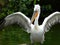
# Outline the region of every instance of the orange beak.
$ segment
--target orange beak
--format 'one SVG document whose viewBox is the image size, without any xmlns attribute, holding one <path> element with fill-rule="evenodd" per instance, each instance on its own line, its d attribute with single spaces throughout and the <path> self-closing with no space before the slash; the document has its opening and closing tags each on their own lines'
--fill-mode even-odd
<svg viewBox="0 0 60 45">
<path fill-rule="evenodd" d="M 31 21 L 33 24 L 33 22 L 36 18 L 38 15 L 38 11 L 35 11 L 33 14 Z"/>
</svg>

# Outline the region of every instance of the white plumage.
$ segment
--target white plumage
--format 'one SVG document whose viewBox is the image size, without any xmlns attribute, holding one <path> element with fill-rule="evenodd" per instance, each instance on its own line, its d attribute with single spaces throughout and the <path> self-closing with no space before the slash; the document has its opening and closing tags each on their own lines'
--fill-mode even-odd
<svg viewBox="0 0 60 45">
<path fill-rule="evenodd" d="M 21 26 L 26 30 L 24 31 L 31 30 L 30 23 L 30 19 L 24 15 L 24 14 L 20 12 L 17 12 L 9 15 L 5 18 L 5 22 L 4 26 L 5 26 L 16 23 L 17 24 Z"/>
<path fill-rule="evenodd" d="M 46 32 L 49 31 L 50 27 L 56 23 L 60 23 L 60 12 L 55 12 L 49 15 L 49 16 L 45 18 L 42 24 L 44 29 Z"/>
<path fill-rule="evenodd" d="M 31 20 L 26 16 L 22 13 L 21 12 L 17 12 L 9 15 L 3 20 L 5 20 L 3 24 L 4 24 L 4 26 L 10 25 L 11 24 L 16 23 L 24 28 L 26 32 L 30 33 L 30 35 L 31 43 L 38 42 L 40 42 L 42 44 L 44 41 L 44 36 L 45 32 L 48 32 L 51 26 L 54 25 L 54 24 L 59 22 L 60 24 L 60 12 L 55 12 L 51 14 L 47 17 L 45 18 L 41 26 L 40 24 L 39 26 L 38 21 L 40 13 L 40 6 L 38 4 L 34 6 L 34 12 L 32 17 Z M 34 21 L 34 24 L 31 23 Z M 35 22 L 34 20 L 35 18 Z M 2 27 L 1 25 L 0 27 Z"/>
</svg>

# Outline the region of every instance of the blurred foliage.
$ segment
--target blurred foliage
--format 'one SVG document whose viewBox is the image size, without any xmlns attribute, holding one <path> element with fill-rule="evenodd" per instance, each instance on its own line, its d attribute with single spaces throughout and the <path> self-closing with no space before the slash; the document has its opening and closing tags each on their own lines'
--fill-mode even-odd
<svg viewBox="0 0 60 45">
<path fill-rule="evenodd" d="M 33 8 L 35 4 L 39 3 L 40 5 L 40 0 L 0 0 L 0 19 L 2 19 L 8 15 L 12 13 L 20 11 L 27 15 L 29 17 L 31 17 L 33 12 Z M 28 34 L 25 32 L 24 32 L 22 28 L 17 25 L 10 25 L 12 26 L 8 26 L 2 29 L 2 31 L 0 31 L 0 45 L 17 45 L 23 43 L 30 43 L 29 34 Z M 55 26 L 52 27 L 50 32 L 48 32 L 48 35 L 46 32 L 46 40 L 43 45 L 60 45 L 59 43 L 60 37 L 60 33 L 59 35 L 60 29 L 59 30 L 60 27 L 58 25 L 60 24 L 56 25 L 58 26 L 53 27 Z M 48 15 L 52 10 L 52 6 L 49 4 L 47 5 L 42 5 L 41 8 L 41 13 L 42 11 L 41 17 L 44 17 Z M 58 32 L 57 30 L 58 28 Z M 36 45 L 38 45 L 37 43 Z M 56 32 L 57 32 L 57 33 L 56 34 Z"/>
<path fill-rule="evenodd" d="M 50 14 L 52 11 L 52 7 L 49 3 L 48 5 L 43 5 L 42 8 L 42 17 L 46 17 L 46 16 L 50 15 Z"/>
<path fill-rule="evenodd" d="M 36 3 L 37 5 L 37 1 L 40 2 L 40 0 L 0 0 L 1 4 L 0 2 L 0 19 L 1 19 L 12 13 L 20 11 L 27 15 L 27 16 L 31 17 L 33 12 L 33 8 Z M 45 16 L 41 16 L 43 17 L 46 16 L 47 12 L 49 13 L 52 9 L 51 5 L 49 4 L 47 5 L 43 5 L 41 6 L 43 13 L 41 14 Z M 46 13 L 46 14 L 45 15 L 45 13 Z"/>
<path fill-rule="evenodd" d="M 28 34 L 24 31 L 23 30 L 19 25 L 14 24 L 9 26 L 8 26 L 2 29 L 2 31 L 0 31 L 0 45 L 16 45 L 25 43 L 29 43 L 30 41 L 29 42 L 30 38 L 29 40 L 29 34 Z"/>
<path fill-rule="evenodd" d="M 1 9 L 0 12 L 0 19 L 14 12 L 16 12 L 20 11 L 27 15 L 30 15 L 31 11 L 32 13 L 32 9 L 33 7 L 31 5 L 32 0 L 8 0 L 6 4 L 3 6 L 1 7 L 3 8 L 0 8 Z M 4 0 L 0 1 L 4 3 Z M 5 0 L 5 2 L 6 2 L 6 1 Z M 1 4 L 2 6 L 2 3 Z"/>
</svg>

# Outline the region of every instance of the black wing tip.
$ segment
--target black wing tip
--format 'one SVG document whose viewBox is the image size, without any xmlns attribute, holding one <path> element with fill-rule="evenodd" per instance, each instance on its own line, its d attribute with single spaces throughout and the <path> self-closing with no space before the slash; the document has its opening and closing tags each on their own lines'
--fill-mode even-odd
<svg viewBox="0 0 60 45">
<path fill-rule="evenodd" d="M 3 28 L 5 23 L 5 19 L 2 19 L 0 22 L 0 32 Z"/>
</svg>

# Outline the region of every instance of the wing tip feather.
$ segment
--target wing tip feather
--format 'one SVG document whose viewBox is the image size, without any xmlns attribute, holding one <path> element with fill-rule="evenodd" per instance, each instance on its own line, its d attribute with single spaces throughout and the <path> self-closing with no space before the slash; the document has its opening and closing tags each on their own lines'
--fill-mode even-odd
<svg viewBox="0 0 60 45">
<path fill-rule="evenodd" d="M 4 26 L 5 22 L 5 20 L 4 18 L 1 22 L 0 26 L 0 30 L 2 30 Z"/>
</svg>

